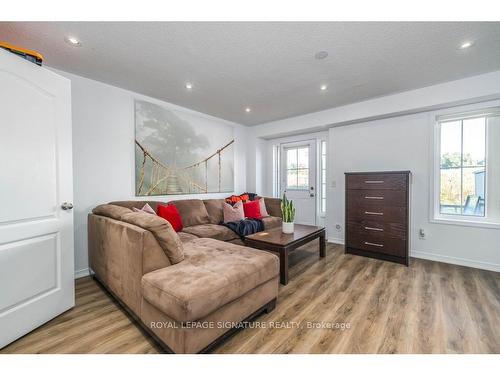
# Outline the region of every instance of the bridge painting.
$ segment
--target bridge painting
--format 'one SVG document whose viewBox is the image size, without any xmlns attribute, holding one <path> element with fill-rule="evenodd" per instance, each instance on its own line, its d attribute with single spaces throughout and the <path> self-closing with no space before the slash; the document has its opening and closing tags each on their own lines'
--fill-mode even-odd
<svg viewBox="0 0 500 375">
<path fill-rule="evenodd" d="M 190 114 L 174 111 L 153 103 L 136 100 L 135 105 L 135 119 L 136 135 L 135 144 L 136 196 L 143 196 L 205 193 L 222 192 L 232 192 L 234 188 L 234 148 L 233 127 Z"/>
</svg>

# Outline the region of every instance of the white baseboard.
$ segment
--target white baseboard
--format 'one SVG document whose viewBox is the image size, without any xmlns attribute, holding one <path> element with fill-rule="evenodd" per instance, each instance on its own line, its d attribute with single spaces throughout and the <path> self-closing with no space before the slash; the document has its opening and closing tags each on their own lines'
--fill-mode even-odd
<svg viewBox="0 0 500 375">
<path fill-rule="evenodd" d="M 86 269 L 83 269 L 75 271 L 75 273 L 74 278 L 77 279 L 88 276 L 90 275 L 90 271 L 89 268 L 84 268 Z"/>
<path fill-rule="evenodd" d="M 496 272 L 500 272 L 500 264 L 485 262 L 478 261 L 462 258 L 449 256 L 426 252 L 420 251 L 411 251 L 410 254 L 411 257 L 446 263 L 475 268 Z M 326 242 L 343 245 L 345 244 L 344 239 L 337 238 L 333 237 L 328 237 Z"/>
<path fill-rule="evenodd" d="M 327 240 L 327 242 L 331 243 L 344 245 L 345 244 L 344 239 L 341 239 L 332 237 L 328 237 Z"/>
<path fill-rule="evenodd" d="M 411 251 L 410 254 L 411 257 L 419 258 L 434 261 L 464 266 L 481 269 L 498 272 L 500 272 L 500 264 L 490 263 L 461 258 L 443 255 L 425 252 L 419 251 Z"/>
</svg>

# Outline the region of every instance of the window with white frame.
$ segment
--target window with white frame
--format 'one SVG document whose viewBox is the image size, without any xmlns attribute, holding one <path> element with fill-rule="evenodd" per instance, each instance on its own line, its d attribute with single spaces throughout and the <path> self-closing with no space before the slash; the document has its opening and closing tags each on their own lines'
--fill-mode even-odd
<svg viewBox="0 0 500 375">
<path fill-rule="evenodd" d="M 499 128 L 499 112 L 495 110 L 486 110 L 481 112 L 476 112 L 453 116 L 444 116 L 438 117 L 436 134 L 437 138 L 436 167 L 435 217 L 454 220 L 477 221 L 497 221 L 500 217 L 500 204 L 499 197 L 492 189 L 500 189 L 500 181 L 498 169 L 500 139 L 495 139 L 500 135 Z"/>
<path fill-rule="evenodd" d="M 322 214 L 326 213 L 326 141 L 321 139 L 320 156 L 320 211 Z"/>
<path fill-rule="evenodd" d="M 286 148 L 286 190 L 308 190 L 310 185 L 309 180 L 309 146 L 300 146 L 298 147 L 292 147 Z"/>
</svg>

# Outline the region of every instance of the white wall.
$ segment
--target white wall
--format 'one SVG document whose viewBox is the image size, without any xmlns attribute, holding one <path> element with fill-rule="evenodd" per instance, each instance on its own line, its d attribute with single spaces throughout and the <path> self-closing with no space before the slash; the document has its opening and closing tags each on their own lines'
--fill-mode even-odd
<svg viewBox="0 0 500 375">
<path fill-rule="evenodd" d="M 55 70 L 60 74 L 70 79 L 72 84 L 73 146 L 75 253 L 75 268 L 76 276 L 86 275 L 88 266 L 87 237 L 87 215 L 96 205 L 114 200 L 141 199 L 148 199 L 147 197 L 135 198 L 134 98 L 148 100 L 175 110 L 179 116 L 187 120 L 205 124 L 209 133 L 211 124 L 224 123 L 234 127 L 235 135 L 235 192 L 240 193 L 246 190 L 246 127 L 184 108 L 92 80 Z M 192 198 L 225 197 L 231 193 L 154 197 L 150 199 L 166 201 L 186 197 Z"/>
<path fill-rule="evenodd" d="M 498 105 L 500 97 L 500 71 L 494 72 L 364 101 L 309 114 L 280 120 L 252 127 L 250 135 L 258 139 L 268 139 L 268 146 L 279 138 L 291 136 L 309 137 L 316 132 L 326 129 L 329 133 L 327 176 L 327 232 L 330 239 L 343 242 L 344 210 L 344 172 L 349 170 L 410 169 L 414 174 L 412 210 L 412 233 L 414 240 L 411 247 L 412 256 L 500 271 L 500 229 L 459 226 L 431 223 L 429 212 L 429 195 L 431 172 L 431 136 L 432 122 L 430 118 L 437 113 L 454 113 L 477 107 Z M 272 168 L 268 165 L 264 170 L 264 194 L 272 194 Z M 425 240 L 419 240 L 415 234 L 418 228 L 425 228 L 429 237 Z M 271 155 L 267 146 L 265 150 L 256 150 L 271 163 Z M 340 231 L 334 228 L 338 222 L 342 227 Z M 495 176 L 490 174 L 490 185 Z M 336 187 L 332 189 L 332 182 L 336 182 Z"/>
<path fill-rule="evenodd" d="M 436 115 L 455 111 L 460 112 L 487 106 L 500 105 L 500 101 L 437 112 L 429 112 L 332 128 L 329 131 L 329 163 L 328 167 L 330 178 L 328 189 L 327 215 L 328 235 L 331 240 L 342 243 L 344 238 L 345 172 L 392 170 L 408 170 L 412 171 L 411 216 L 411 256 L 500 271 L 500 229 L 496 229 L 431 223 L 430 205 L 433 169 L 433 153 L 432 138 Z M 428 237 L 424 240 L 418 238 L 418 228 L 424 228 Z M 492 166 L 498 172 L 500 160 Z M 336 224 L 343 226 L 340 232 L 334 228 Z M 332 187 L 333 182 L 337 187 Z"/>
</svg>

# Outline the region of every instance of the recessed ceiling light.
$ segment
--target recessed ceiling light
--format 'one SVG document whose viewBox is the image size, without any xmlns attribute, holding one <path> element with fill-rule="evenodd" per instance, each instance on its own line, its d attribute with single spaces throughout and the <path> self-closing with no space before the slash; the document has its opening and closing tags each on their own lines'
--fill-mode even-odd
<svg viewBox="0 0 500 375">
<path fill-rule="evenodd" d="M 193 87 L 192 83 L 188 82 L 185 84 L 186 89 L 191 90 Z"/>
<path fill-rule="evenodd" d="M 322 84 L 320 87 L 320 88 L 322 91 L 326 91 L 327 89 L 327 85 L 326 84 Z"/>
<path fill-rule="evenodd" d="M 314 55 L 315 58 L 319 60 L 324 59 L 329 56 L 327 51 L 320 51 L 318 52 Z"/>
<path fill-rule="evenodd" d="M 245 112 L 250 113 L 251 112 L 251 108 L 250 107 L 246 107 L 245 110 Z"/>
<path fill-rule="evenodd" d="M 77 47 L 81 46 L 81 42 L 77 39 L 74 37 L 66 37 L 65 40 L 67 43 L 73 46 Z"/>
<path fill-rule="evenodd" d="M 467 42 L 463 42 L 460 46 L 459 49 L 466 49 L 472 47 L 474 43 L 471 41 L 465 41 Z"/>
</svg>

